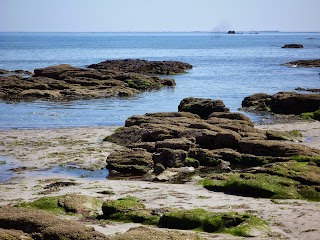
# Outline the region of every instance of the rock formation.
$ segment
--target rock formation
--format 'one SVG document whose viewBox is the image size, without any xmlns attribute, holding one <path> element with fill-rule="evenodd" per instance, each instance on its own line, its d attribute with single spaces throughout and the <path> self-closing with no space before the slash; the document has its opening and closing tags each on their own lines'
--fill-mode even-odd
<svg viewBox="0 0 320 240">
<path fill-rule="evenodd" d="M 164 86 L 170 87 L 175 86 L 175 80 L 168 78 L 161 78 L 153 74 L 176 74 L 181 73 L 193 67 L 185 63 L 172 61 L 158 62 L 154 61 L 150 62 L 142 60 L 113 60 L 97 64 L 97 69 L 92 69 L 79 68 L 64 64 L 34 70 L 34 75 L 30 77 L 26 77 L 19 75 L 10 75 L 0 77 L 0 99 L 9 100 L 27 101 L 36 99 L 58 101 L 64 101 L 81 99 L 104 98 L 117 96 L 122 97 L 132 96 L 142 92 L 155 89 L 159 89 Z"/>
<path fill-rule="evenodd" d="M 305 47 L 301 44 L 285 44 L 285 45 L 281 47 L 283 48 L 303 48 Z"/>
<path fill-rule="evenodd" d="M 245 98 L 242 102 L 242 107 L 247 110 L 254 111 L 270 111 L 274 113 L 281 114 L 296 114 L 296 115 L 307 112 L 312 112 L 317 111 L 320 107 L 320 94 L 299 94 L 295 92 L 279 92 L 279 93 L 272 95 L 265 94 L 261 93 L 252 95 Z"/>
<path fill-rule="evenodd" d="M 238 165 L 249 167 L 258 166 L 277 161 L 288 161 L 293 155 L 310 156 L 320 156 L 320 151 L 298 144 L 290 143 L 281 139 L 281 132 L 273 132 L 255 129 L 249 118 L 240 113 L 221 112 L 219 107 L 217 112 L 208 107 L 207 111 L 193 111 L 199 108 L 199 102 L 214 103 L 224 106 L 223 101 L 210 101 L 206 99 L 189 100 L 192 98 L 182 99 L 179 108 L 188 104 L 188 108 L 193 112 L 198 112 L 202 117 L 196 114 L 187 112 L 175 112 L 146 114 L 142 116 L 133 116 L 127 119 L 124 127 L 106 139 L 125 147 L 110 155 L 107 160 L 107 166 L 112 172 L 111 176 L 136 175 L 143 176 L 157 174 L 172 168 L 187 167 L 210 167 L 220 171 L 228 171 Z"/>
<path fill-rule="evenodd" d="M 292 67 L 299 67 L 312 68 L 316 68 L 320 67 L 320 59 L 315 59 L 313 60 L 299 60 L 286 63 L 285 63 L 281 65 Z"/>
</svg>

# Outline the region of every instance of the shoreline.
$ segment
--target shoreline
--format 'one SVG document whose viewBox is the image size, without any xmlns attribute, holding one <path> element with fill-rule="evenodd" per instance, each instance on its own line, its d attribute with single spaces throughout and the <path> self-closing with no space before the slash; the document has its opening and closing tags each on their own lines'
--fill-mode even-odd
<svg viewBox="0 0 320 240">
<path fill-rule="evenodd" d="M 38 174 L 37 169 L 49 169 L 56 166 L 69 165 L 73 164 L 81 168 L 96 170 L 106 166 L 106 157 L 114 150 L 121 147 L 111 143 L 102 141 L 104 137 L 113 133 L 117 127 L 74 127 L 76 128 L 20 129 L 0 130 L 0 156 L 6 156 L 16 159 L 20 166 L 26 168 L 16 173 L 14 177 L 5 182 L 0 184 L 0 206 L 11 205 L 26 201 L 32 201 L 41 197 L 62 195 L 70 193 L 78 193 L 97 197 L 103 200 L 116 199 L 130 195 L 139 198 L 148 208 L 171 207 L 180 209 L 203 208 L 210 211 L 232 211 L 253 213 L 268 222 L 271 235 L 266 237 L 258 235 L 251 239 L 277 239 L 281 238 L 298 239 L 317 239 L 320 233 L 320 203 L 286 199 L 282 200 L 275 200 L 259 198 L 244 197 L 209 191 L 198 184 L 196 179 L 184 184 L 175 184 L 130 180 L 93 179 L 70 175 L 61 175 L 54 171 L 47 174 Z M 320 122 L 296 122 L 298 123 L 269 124 L 265 125 L 257 124 L 256 127 L 260 129 L 269 129 L 289 131 L 294 130 L 300 130 L 304 137 L 303 141 L 311 139 L 303 143 L 310 146 L 320 148 Z M 107 235 L 122 233 L 139 224 L 126 224 L 112 222 L 104 225 L 94 222 L 87 222 L 86 224 Z M 46 186 L 57 181 L 76 182 L 75 186 L 62 187 L 51 191 L 46 191 Z M 237 239 L 231 235 L 199 233 L 206 239 Z M 115 195 L 107 195 L 98 193 L 105 190 L 110 191 Z"/>
</svg>

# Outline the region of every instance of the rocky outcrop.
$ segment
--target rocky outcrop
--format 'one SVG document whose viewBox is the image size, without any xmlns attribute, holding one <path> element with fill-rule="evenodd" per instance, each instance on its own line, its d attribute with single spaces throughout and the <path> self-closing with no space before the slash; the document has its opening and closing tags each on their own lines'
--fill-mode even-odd
<svg viewBox="0 0 320 240">
<path fill-rule="evenodd" d="M 248 118 L 240 113 L 221 112 L 219 107 L 218 112 L 214 112 L 214 107 L 204 108 L 199 111 L 193 111 L 203 102 L 207 103 L 218 102 L 224 107 L 223 101 L 214 101 L 207 99 L 192 101 L 188 98 L 182 100 L 180 106 L 188 102 L 189 108 L 194 113 L 184 112 L 154 113 L 141 116 L 133 116 L 127 119 L 125 126 L 106 140 L 122 145 L 124 149 L 111 154 L 107 160 L 107 167 L 117 171 L 119 175 L 148 175 L 148 179 L 153 179 L 149 175 L 156 175 L 172 168 L 187 167 L 191 166 L 197 168 L 208 167 L 213 168 L 217 171 L 228 171 L 239 166 L 244 167 L 261 166 L 269 162 L 286 161 L 293 155 L 314 156 L 320 156 L 320 151 L 298 144 L 288 143 L 289 138 L 281 137 L 281 132 L 271 132 L 256 129 Z M 205 119 L 201 119 L 195 112 L 199 112 Z"/>
<path fill-rule="evenodd" d="M 28 101 L 38 99 L 44 100 L 61 101 L 82 99 L 103 98 L 118 96 L 119 97 L 126 97 L 135 95 L 142 92 L 161 88 L 165 86 L 170 87 L 175 86 L 175 80 L 168 78 L 163 79 L 153 74 L 164 74 L 159 69 L 165 69 L 170 72 L 181 73 L 182 69 L 189 69 L 193 66 L 184 63 L 171 61 L 161 62 L 150 62 L 142 60 L 113 60 L 107 62 L 111 65 L 122 67 L 98 67 L 98 69 L 89 69 L 79 68 L 64 64 L 36 69 L 34 71 L 34 75 L 30 77 L 23 77 L 26 73 L 19 70 L 19 75 L 10 75 L 0 77 L 0 98 L 7 100 L 13 100 Z M 147 70 L 143 71 L 140 61 L 143 62 Z"/>
<path fill-rule="evenodd" d="M 274 113 L 281 114 L 296 114 L 296 115 L 307 112 L 312 112 L 317 111 L 320 107 L 320 94 L 299 94 L 295 92 L 280 92 L 274 95 L 260 94 L 256 94 L 246 97 L 242 102 L 242 107 L 247 110 L 252 111 L 270 111 Z"/>
<path fill-rule="evenodd" d="M 189 64 L 177 61 L 149 61 L 137 59 L 126 59 L 124 60 L 109 60 L 96 64 L 89 65 L 88 68 L 92 68 L 102 70 L 106 70 L 120 72 L 125 72 L 129 73 L 131 72 L 143 74 L 164 74 L 169 75 L 176 74 L 185 73 L 185 71 L 193 67 Z"/>
<path fill-rule="evenodd" d="M 192 98 L 186 98 L 181 101 L 177 109 L 181 112 L 188 112 L 193 113 L 198 115 L 202 118 L 204 119 L 208 118 L 209 115 L 214 112 L 229 112 L 229 110 L 224 104 L 221 100 L 204 99 L 200 98 L 194 98 L 190 97 Z"/>
<path fill-rule="evenodd" d="M 283 48 L 303 48 L 305 47 L 301 44 L 285 44 L 285 45 L 281 47 Z"/>
<path fill-rule="evenodd" d="M 97 240 L 105 240 L 109 238 L 100 233 L 96 232 L 93 228 L 89 228 L 77 222 L 68 220 L 61 219 L 54 215 L 41 210 L 29 209 L 14 207 L 2 207 L 0 210 L 0 226 L 2 229 L 13 230 L 19 230 L 32 237 L 32 239 L 51 239 L 82 240 L 96 239 Z M 13 232 L 9 233 L 13 235 Z"/>
<path fill-rule="evenodd" d="M 301 67 L 312 68 L 316 68 L 320 67 L 320 59 L 314 59 L 312 60 L 299 60 L 290 62 L 283 64 L 284 66 L 295 67 Z"/>
</svg>

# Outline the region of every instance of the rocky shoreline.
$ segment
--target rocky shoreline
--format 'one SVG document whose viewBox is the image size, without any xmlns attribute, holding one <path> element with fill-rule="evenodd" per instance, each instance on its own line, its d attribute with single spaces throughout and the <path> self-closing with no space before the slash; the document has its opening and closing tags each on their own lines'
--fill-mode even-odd
<svg viewBox="0 0 320 240">
<path fill-rule="evenodd" d="M 320 127 L 318 121 L 264 126 L 256 126 L 246 115 L 230 111 L 221 100 L 194 98 L 182 99 L 177 112 L 154 113 L 141 116 L 131 116 L 122 127 L 20 130 L 16 129 L 0 131 L 0 149 L 1 155 L 10 157 L 0 162 L 11 175 L 0 184 L 0 239 L 108 239 L 113 240 L 136 239 L 148 240 L 159 239 L 231 239 L 248 236 L 253 239 L 315 239 L 319 236 L 320 166 Z M 112 96 L 125 97 L 166 86 L 175 86 L 174 80 L 158 76 L 184 73 L 191 65 L 174 61 L 114 60 L 91 65 L 84 69 L 66 65 L 53 66 L 34 70 L 34 74 L 28 78 L 3 71 L 0 87 L 0 98 L 11 101 L 31 101 L 36 99 L 58 101 L 111 97 Z M 272 95 L 258 93 L 243 100 L 243 107 L 256 111 L 268 111 L 284 114 L 298 114 L 310 113 L 313 119 L 317 119 L 320 99 L 318 94 L 282 93 Z M 109 170 L 108 180 L 93 178 L 88 173 L 74 175 L 71 169 L 85 169 L 94 172 L 102 168 Z M 68 169 L 62 173 L 56 166 L 64 166 Z M 316 66 L 316 62 L 302 64 Z"/>
<path fill-rule="evenodd" d="M 45 167 L 52 167 L 58 164 L 79 164 L 84 168 L 95 168 L 104 167 L 106 157 L 113 152 L 121 147 L 102 140 L 105 136 L 120 131 L 116 128 L 92 128 L 51 129 L 35 130 L 22 130 L 16 129 L 1 131 L 1 143 L 0 150 L 3 155 L 15 157 L 24 168 L 11 179 L 5 183 L 0 184 L 1 200 L 1 206 L 11 206 L 0 213 L 0 226 L 21 219 L 28 222 L 29 226 L 41 226 L 38 230 L 34 228 L 33 235 L 22 227 L 18 230 L 13 227 L 6 227 L 0 230 L 0 236 L 32 237 L 47 234 L 53 234 L 70 238 L 78 232 L 85 239 L 141 239 L 150 240 L 157 236 L 161 239 L 171 238 L 176 239 L 234 239 L 238 237 L 219 233 L 205 233 L 190 231 L 183 232 L 165 229 L 152 225 L 143 228 L 139 223 L 114 222 L 104 219 L 97 220 L 95 216 L 102 213 L 102 204 L 129 204 L 124 206 L 141 206 L 140 211 L 123 216 L 130 218 L 139 215 L 139 219 L 143 219 L 147 216 L 159 216 L 171 210 L 193 210 L 189 212 L 174 212 L 177 217 L 181 214 L 192 214 L 198 208 L 204 209 L 210 213 L 230 213 L 249 214 L 259 217 L 267 223 L 267 227 L 256 226 L 249 232 L 253 239 L 273 239 L 286 238 L 315 239 L 319 232 L 319 203 L 300 200 L 259 198 L 245 197 L 227 194 L 217 191 L 208 190 L 198 183 L 200 178 L 191 176 L 185 184 L 178 184 L 122 179 L 124 180 L 103 180 L 67 175 L 63 176 L 49 171 L 45 174 L 36 174 Z M 263 132 L 280 129 L 289 131 L 299 129 L 303 136 L 298 140 L 320 150 L 319 142 L 320 128 L 318 122 L 303 122 L 297 124 L 257 126 Z M 62 228 L 58 225 L 54 228 L 49 227 L 61 218 L 67 219 Z M 309 181 L 313 178 L 308 168 L 308 174 L 304 176 L 300 169 L 293 168 L 300 173 L 302 178 L 306 176 Z M 220 180 L 226 179 L 220 174 L 229 174 L 235 171 L 231 165 L 232 172 L 216 173 Z M 210 175 L 202 175 L 202 179 L 209 179 Z M 197 217 L 201 213 L 206 215 L 205 211 L 199 210 Z M 168 217 L 174 213 L 167 213 Z M 82 159 L 87 159 L 83 164 Z M 27 226 L 25 221 L 22 226 Z M 127 198 L 128 195 L 135 198 Z M 94 226 L 95 232 L 91 231 Z M 301 166 L 312 166 L 302 164 Z M 124 212 L 129 211 L 124 208 Z"/>
<path fill-rule="evenodd" d="M 8 75 L 0 76 L 0 99 L 8 101 L 31 101 L 35 100 L 64 101 L 83 99 L 118 97 L 128 97 L 133 96 L 142 92 L 159 89 L 165 86 L 170 87 L 176 86 L 174 79 L 160 77 L 157 75 L 171 75 L 184 73 L 193 67 L 189 64 L 175 61 L 151 61 L 127 59 L 125 60 L 113 60 L 91 65 L 86 68 L 78 68 L 65 64 L 38 69 L 35 69 L 33 75 L 29 77 L 25 77 L 23 72 L 19 75 L 14 73 Z"/>
</svg>

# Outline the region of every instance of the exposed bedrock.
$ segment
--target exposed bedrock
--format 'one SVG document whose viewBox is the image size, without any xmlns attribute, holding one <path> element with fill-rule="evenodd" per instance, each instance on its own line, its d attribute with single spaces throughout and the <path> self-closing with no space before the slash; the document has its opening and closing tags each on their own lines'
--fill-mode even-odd
<svg viewBox="0 0 320 240">
<path fill-rule="evenodd" d="M 132 96 L 142 92 L 161 88 L 165 86 L 172 87 L 176 85 L 175 80 L 170 78 L 162 78 L 154 74 L 164 74 L 161 70 L 176 74 L 181 73 L 193 67 L 186 63 L 171 61 L 160 62 L 154 61 L 151 62 L 143 60 L 110 60 L 108 66 L 100 67 L 97 69 L 88 69 L 75 67 L 65 64 L 36 69 L 34 71 L 34 75 L 30 77 L 26 77 L 19 75 L 0 76 L 0 98 L 7 100 L 30 101 L 38 99 L 45 100 L 59 101 L 83 99 L 104 98 L 117 96 L 122 97 Z M 145 64 L 146 70 L 141 69 L 141 61 Z M 126 69 L 126 65 L 130 70 Z"/>
<path fill-rule="evenodd" d="M 294 155 L 311 156 L 320 156 L 320 151 L 300 144 L 290 142 L 287 133 L 274 131 L 265 131 L 254 128 L 253 124 L 249 118 L 240 113 L 220 112 L 220 107 L 216 113 L 212 108 L 207 108 L 208 113 L 203 110 L 199 111 L 204 120 L 192 110 L 196 107 L 199 107 L 200 98 L 194 104 L 190 103 L 189 98 L 182 100 L 181 105 L 188 101 L 189 107 L 193 113 L 187 112 L 173 112 L 146 114 L 142 116 L 133 116 L 127 119 L 125 124 L 126 125 L 105 139 L 126 147 L 110 155 L 107 160 L 107 167 L 113 170 L 116 175 L 142 175 L 162 172 L 169 168 L 190 167 L 213 167 L 222 171 L 229 169 L 227 162 L 232 166 L 240 166 L 244 167 L 261 166 L 267 163 L 279 161 L 288 161 L 290 157 Z M 220 103 L 224 106 L 222 101 L 210 101 Z M 125 166 L 133 170 L 130 173 Z M 210 102 L 207 98 L 203 102 Z M 115 153 L 117 158 L 113 157 Z M 122 169 L 117 166 L 121 165 Z"/>
</svg>

